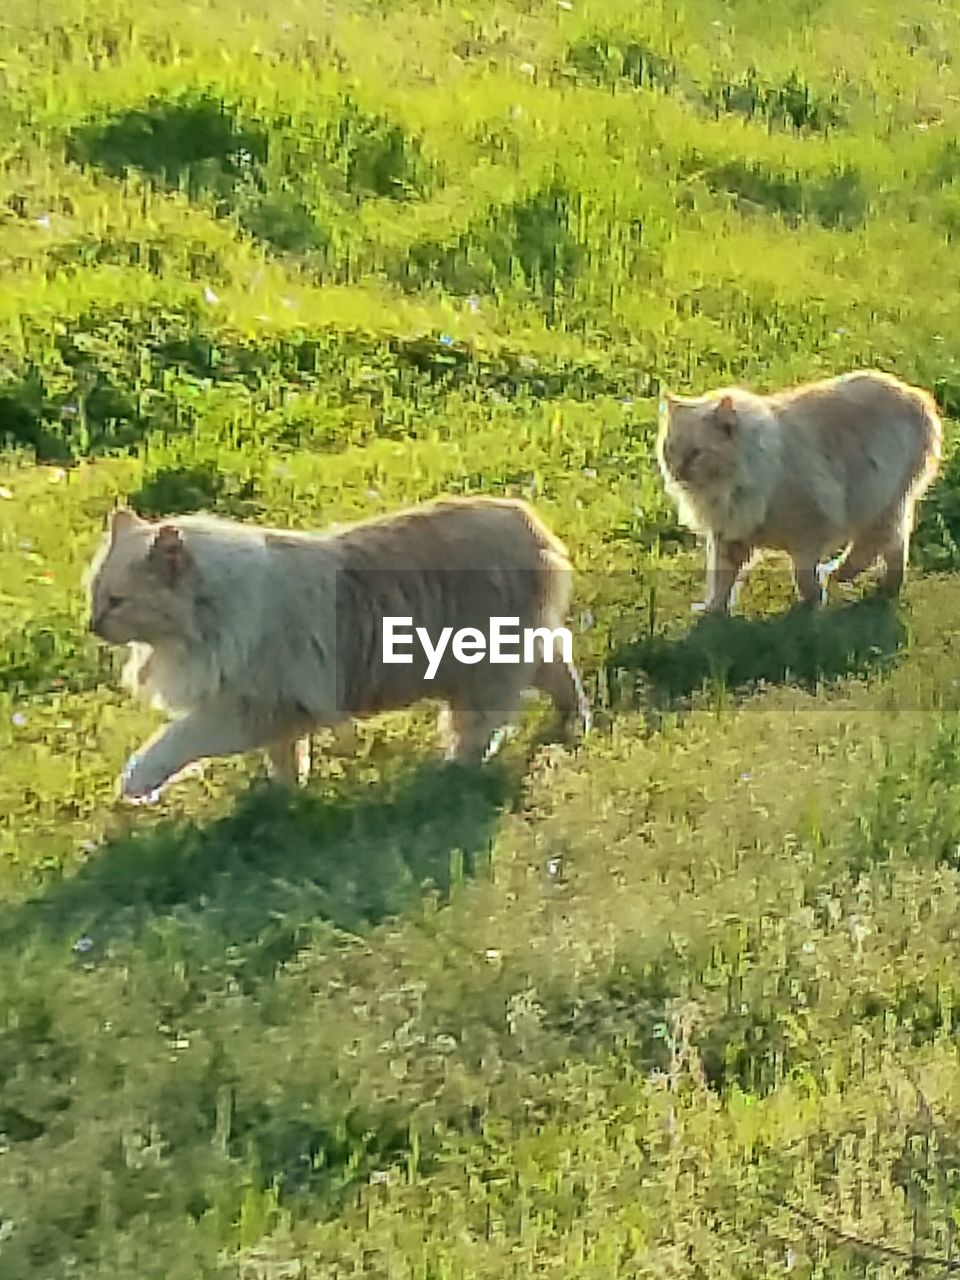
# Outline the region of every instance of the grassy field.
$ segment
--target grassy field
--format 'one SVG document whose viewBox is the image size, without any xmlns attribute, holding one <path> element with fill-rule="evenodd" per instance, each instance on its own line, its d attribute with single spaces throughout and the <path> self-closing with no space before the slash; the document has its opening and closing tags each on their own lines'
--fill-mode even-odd
<svg viewBox="0 0 960 1280">
<path fill-rule="evenodd" d="M 330 1280 L 363 1275 L 389 1280 L 768 1280 L 951 1275 L 960 1215 L 960 638 L 960 457 L 953 448 L 960 403 L 960 11 L 933 0 L 765 0 L 633 1 L 204 0 L 178 7 L 150 0 L 4 0 L 0 22 L 0 1235 L 2 1280 Z M 574 627 L 598 730 L 576 755 L 539 741 L 540 705 L 488 770 L 451 780 L 437 763 L 430 708 L 361 725 L 355 752 L 331 746 L 302 796 L 271 796 L 256 758 L 215 763 L 146 811 L 117 806 L 114 779 L 156 719 L 119 694 L 115 662 L 87 636 L 81 572 L 118 497 L 151 514 L 209 508 L 242 518 L 313 527 L 462 491 L 528 496 L 568 544 L 579 571 Z M 782 565 L 763 566 L 730 621 L 694 622 L 703 558 L 665 498 L 651 453 L 658 394 L 737 380 L 761 389 L 862 365 L 880 366 L 934 390 L 947 418 L 948 457 L 920 518 L 907 593 L 895 609 L 861 591 L 812 618 L 793 613 Z"/>
</svg>

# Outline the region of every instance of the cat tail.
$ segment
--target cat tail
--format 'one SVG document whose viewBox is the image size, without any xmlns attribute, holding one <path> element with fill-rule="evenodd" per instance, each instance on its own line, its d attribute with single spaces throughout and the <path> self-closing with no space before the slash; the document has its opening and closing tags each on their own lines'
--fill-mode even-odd
<svg viewBox="0 0 960 1280">
<path fill-rule="evenodd" d="M 915 389 L 915 396 L 921 423 L 921 451 L 912 481 L 912 495 L 917 498 L 928 488 L 937 475 L 942 458 L 943 440 L 943 430 L 942 421 L 936 403 L 930 394 L 920 389 Z"/>
</svg>

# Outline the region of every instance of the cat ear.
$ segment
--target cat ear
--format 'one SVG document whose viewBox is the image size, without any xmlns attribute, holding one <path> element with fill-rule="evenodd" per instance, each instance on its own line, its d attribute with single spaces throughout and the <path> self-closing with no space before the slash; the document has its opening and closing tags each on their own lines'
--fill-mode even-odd
<svg viewBox="0 0 960 1280">
<path fill-rule="evenodd" d="M 113 539 L 144 523 L 134 511 L 128 508 L 121 507 L 115 509 L 111 515 L 109 525 L 109 532 L 112 539 Z"/>
<path fill-rule="evenodd" d="M 167 585 L 174 586 L 187 567 L 189 556 L 180 531 L 174 524 L 163 524 L 159 528 L 148 553 L 148 561 L 160 574 Z"/>
<path fill-rule="evenodd" d="M 716 422 L 726 430 L 728 434 L 732 431 L 737 424 L 738 417 L 737 412 L 732 396 L 725 393 L 719 400 L 715 413 Z"/>
<path fill-rule="evenodd" d="M 658 400 L 658 414 L 662 417 L 669 417 L 677 406 L 678 402 L 677 397 L 664 389 L 660 393 Z"/>
</svg>

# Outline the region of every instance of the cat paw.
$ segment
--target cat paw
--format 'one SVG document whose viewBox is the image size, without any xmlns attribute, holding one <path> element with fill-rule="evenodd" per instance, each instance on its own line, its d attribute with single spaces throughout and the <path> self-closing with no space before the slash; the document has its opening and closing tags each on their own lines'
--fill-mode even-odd
<svg viewBox="0 0 960 1280">
<path fill-rule="evenodd" d="M 815 571 L 817 581 L 822 590 L 826 588 L 827 584 L 843 562 L 843 557 L 835 557 L 835 558 L 817 565 Z"/>
<path fill-rule="evenodd" d="M 150 775 L 155 773 L 139 754 L 135 753 L 128 761 L 118 781 L 119 797 L 129 803 L 139 805 L 156 803 L 159 799 L 164 779 Z"/>
<path fill-rule="evenodd" d="M 819 592 L 815 594 L 804 594 L 799 596 L 798 604 L 801 609 L 811 612 L 815 612 L 828 605 L 828 596 L 825 588 L 821 588 Z"/>
<path fill-rule="evenodd" d="M 154 805 L 160 800 L 161 788 L 155 788 L 143 794 L 139 794 L 132 791 L 126 777 L 120 776 L 117 788 L 120 799 L 129 805 L 141 806 Z"/>
<path fill-rule="evenodd" d="M 484 763 L 494 758 L 506 744 L 516 739 L 519 731 L 516 725 L 508 724 L 496 729 L 492 734 L 483 756 Z"/>
</svg>

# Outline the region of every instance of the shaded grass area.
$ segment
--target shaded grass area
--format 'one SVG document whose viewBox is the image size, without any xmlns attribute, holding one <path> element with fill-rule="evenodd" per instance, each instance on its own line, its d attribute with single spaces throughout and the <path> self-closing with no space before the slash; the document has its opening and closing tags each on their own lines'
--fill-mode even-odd
<svg viewBox="0 0 960 1280">
<path fill-rule="evenodd" d="M 622 670 L 642 672 L 656 696 L 669 700 L 687 697 L 709 686 L 734 692 L 766 685 L 789 683 L 814 693 L 821 685 L 863 676 L 892 665 L 906 637 L 906 629 L 895 608 L 883 599 L 870 598 L 815 613 L 800 606 L 771 617 L 704 616 L 680 639 L 657 634 L 616 649 L 608 660 L 614 673 Z"/>
<path fill-rule="evenodd" d="M 478 777 L 434 763 L 399 771 L 388 755 L 381 768 L 369 758 L 364 771 L 379 782 L 375 787 L 365 777 L 340 778 L 303 795 L 277 794 L 265 783 L 238 799 L 230 812 L 208 823 L 177 820 L 136 826 L 102 844 L 78 872 L 6 917 L 0 935 L 11 946 L 38 931 L 58 937 L 94 936 L 101 947 L 120 935 L 135 936 L 146 920 L 185 913 L 200 915 L 212 951 L 258 946 L 264 978 L 297 951 L 302 927 L 326 919 L 337 929 L 357 932 L 413 907 L 428 884 L 443 899 L 455 879 L 471 873 L 476 859 L 488 857 L 498 813 L 507 805 L 519 779 L 494 768 Z M 457 824 L 450 826 L 449 812 L 457 813 Z"/>
</svg>

